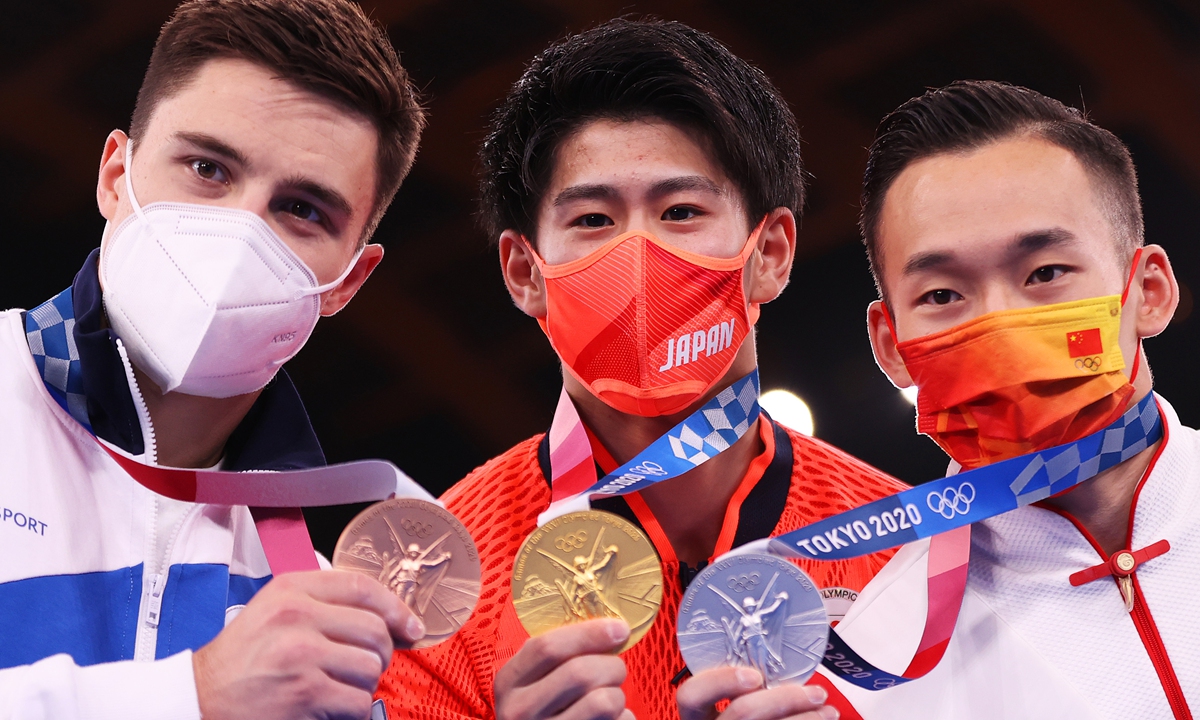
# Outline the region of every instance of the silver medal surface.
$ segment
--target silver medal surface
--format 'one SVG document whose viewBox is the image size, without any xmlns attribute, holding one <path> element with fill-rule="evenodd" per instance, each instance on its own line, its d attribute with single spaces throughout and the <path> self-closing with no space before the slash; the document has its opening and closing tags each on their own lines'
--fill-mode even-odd
<svg viewBox="0 0 1200 720">
<path fill-rule="evenodd" d="M 765 678 L 767 688 L 789 683 L 803 683 L 814 673 L 825 652 L 829 630 L 828 620 L 819 591 L 805 573 L 786 560 L 766 554 L 746 554 L 723 559 L 705 568 L 690 584 L 680 604 L 677 628 L 677 637 L 681 653 L 693 675 L 711 668 L 723 666 L 744 666 L 756 668 Z"/>
</svg>

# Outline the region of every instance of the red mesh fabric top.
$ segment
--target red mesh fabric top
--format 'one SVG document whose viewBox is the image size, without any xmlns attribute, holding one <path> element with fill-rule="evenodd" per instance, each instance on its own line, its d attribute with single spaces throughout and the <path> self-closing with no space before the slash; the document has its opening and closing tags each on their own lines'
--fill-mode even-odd
<svg viewBox="0 0 1200 720">
<path fill-rule="evenodd" d="M 482 567 L 482 595 L 473 616 L 455 637 L 437 646 L 416 651 L 398 651 L 381 680 L 377 696 L 386 702 L 389 720 L 404 718 L 493 718 L 493 681 L 496 671 L 518 650 L 528 636 L 517 619 L 509 598 L 512 563 L 520 545 L 536 528 L 536 516 L 548 507 L 551 493 L 538 461 L 539 435 L 524 442 L 472 472 L 442 497 L 448 509 L 463 521 L 478 545 Z M 772 535 L 777 535 L 907 488 L 903 483 L 821 441 L 789 431 L 793 453 L 792 478 L 786 504 Z M 678 718 L 671 681 L 684 666 L 675 639 L 676 618 L 682 593 L 679 562 L 664 562 L 663 605 L 649 633 L 622 656 L 629 670 L 624 688 L 627 705 L 639 720 Z M 797 561 L 820 588 L 841 587 L 858 592 L 891 557 L 892 551 L 839 562 Z"/>
</svg>

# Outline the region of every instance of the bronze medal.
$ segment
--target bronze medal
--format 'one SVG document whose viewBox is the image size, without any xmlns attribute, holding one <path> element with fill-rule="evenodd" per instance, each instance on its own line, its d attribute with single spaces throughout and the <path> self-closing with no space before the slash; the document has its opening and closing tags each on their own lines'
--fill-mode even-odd
<svg viewBox="0 0 1200 720">
<path fill-rule="evenodd" d="M 632 629 L 629 638 L 620 650 L 625 651 L 649 631 L 661 605 L 663 582 L 660 560 L 651 542 L 642 531 L 619 516 L 593 510 L 566 514 L 541 526 L 523 543 L 515 559 L 511 585 L 513 603 L 519 620 L 532 637 L 572 623 L 598 618 L 613 617 L 624 619 Z"/>
<path fill-rule="evenodd" d="M 368 575 L 376 579 L 401 599 L 425 623 L 427 635 L 413 645 L 414 649 L 435 645 L 451 637 L 470 617 L 480 596 L 481 569 L 477 549 L 468 531 L 451 513 L 433 503 L 413 498 L 394 498 L 369 506 L 347 526 L 339 538 L 332 561 L 335 568 Z"/>
</svg>

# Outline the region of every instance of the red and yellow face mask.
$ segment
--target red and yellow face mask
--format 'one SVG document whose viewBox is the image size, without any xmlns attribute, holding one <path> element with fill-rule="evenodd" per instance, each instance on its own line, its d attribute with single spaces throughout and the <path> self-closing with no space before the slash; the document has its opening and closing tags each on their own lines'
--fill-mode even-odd
<svg viewBox="0 0 1200 720">
<path fill-rule="evenodd" d="M 711 389 L 729 369 L 758 314 L 758 304 L 747 304 L 743 288 L 744 267 L 756 246 L 761 227 L 750 236 L 739 255 L 731 258 L 712 258 L 672 247 L 643 231 L 624 233 L 578 261 L 548 265 L 534 252 L 535 261 L 546 283 L 547 316 L 539 322 L 568 371 L 594 395 L 620 412 L 647 417 L 672 414 L 684 410 Z"/>
<path fill-rule="evenodd" d="M 944 331 L 897 344 L 898 350 L 917 388 L 918 431 L 930 437 L 966 470 L 1073 441 L 1100 430 L 1117 419 L 1126 408 L 1135 389 L 1122 371 L 1126 366 L 1118 343 L 1123 297 L 1109 296 L 1079 301 L 989 313 Z"/>
</svg>

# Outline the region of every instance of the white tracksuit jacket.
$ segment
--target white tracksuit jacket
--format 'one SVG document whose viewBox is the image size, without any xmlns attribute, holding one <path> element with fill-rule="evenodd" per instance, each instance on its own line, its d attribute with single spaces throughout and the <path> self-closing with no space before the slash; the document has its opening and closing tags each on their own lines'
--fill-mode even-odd
<svg viewBox="0 0 1200 720">
<path fill-rule="evenodd" d="M 192 670 L 192 651 L 209 642 L 269 578 L 271 573 L 247 508 L 196 504 L 170 500 L 145 489 L 123 471 L 98 444 L 48 393 L 29 350 L 19 310 L 0 314 L 0 720 L 68 720 L 85 717 L 106 720 L 197 720 L 199 713 Z M 305 416 L 295 430 L 299 400 L 286 377 L 273 397 L 285 394 L 291 423 L 276 444 L 293 445 L 323 461 Z M 93 256 L 80 275 L 96 309 L 100 303 Z M 151 437 L 143 420 L 142 437 Z"/>
<path fill-rule="evenodd" d="M 1200 710 L 1200 431 L 1183 426 L 1169 404 L 1160 398 L 1167 436 L 1135 500 L 1131 548 L 1134 552 L 1165 538 L 1171 550 L 1135 569 L 1137 587 L 1134 613 L 1127 612 L 1116 581 L 1109 575 L 1075 588 L 1068 576 L 1106 560 L 1066 516 L 1030 505 L 974 525 L 968 586 L 954 634 L 942 662 L 925 677 L 897 687 L 871 693 L 837 678 L 832 681 L 866 720 L 989 720 L 993 719 L 1158 720 L 1187 717 L 1185 706 Z M 928 540 L 904 547 L 864 590 L 837 629 L 855 650 L 885 670 L 901 671 L 919 643 L 927 605 L 926 574 Z"/>
</svg>

